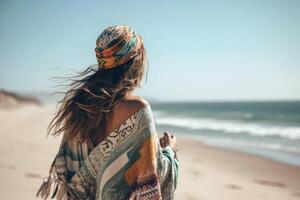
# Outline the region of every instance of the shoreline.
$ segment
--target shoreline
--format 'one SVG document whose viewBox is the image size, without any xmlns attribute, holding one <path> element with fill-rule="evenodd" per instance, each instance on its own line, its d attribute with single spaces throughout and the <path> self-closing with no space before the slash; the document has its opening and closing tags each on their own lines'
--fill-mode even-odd
<svg viewBox="0 0 300 200">
<path fill-rule="evenodd" d="M 211 144 L 202 139 L 190 134 L 184 135 L 186 134 L 179 133 L 181 134 L 176 134 L 177 138 L 179 138 L 185 140 L 195 141 L 200 143 L 203 145 L 208 146 L 222 150 L 229 150 L 236 151 L 241 153 L 248 154 L 256 156 L 273 161 L 283 164 L 285 164 L 300 168 L 300 161 L 291 160 L 291 158 L 287 159 L 288 158 L 281 158 L 276 154 L 280 154 L 286 156 L 291 156 L 291 153 L 286 152 L 279 150 L 274 150 L 259 148 L 248 147 L 244 147 L 238 146 L 238 147 L 226 145 Z"/>
<path fill-rule="evenodd" d="M 300 199 L 300 167 L 273 160 L 272 159 L 247 153 L 232 149 L 212 146 L 199 141 L 195 141 L 178 137 L 178 156 L 181 168 L 179 173 L 181 173 L 177 192 L 176 193 L 176 199 L 253 199 Z"/>
<path fill-rule="evenodd" d="M 230 151 L 228 152 L 243 154 L 243 156 L 252 156 L 257 157 L 262 159 L 267 160 L 271 162 L 276 162 L 274 163 L 286 165 L 293 167 L 300 168 L 298 165 L 289 163 L 279 160 L 274 159 L 271 157 L 261 155 L 237 148 L 224 146 L 220 146 L 207 143 L 206 142 L 201 140 L 202 139 L 193 138 L 193 136 L 189 137 L 191 136 L 186 137 L 181 135 L 180 136 L 176 135 L 178 140 L 182 141 L 184 144 L 192 142 L 199 143 L 200 146 L 205 146 L 203 147 L 215 149 L 219 151 Z"/>
<path fill-rule="evenodd" d="M 185 139 L 178 136 L 179 176 L 178 183 L 175 195 L 175 200 L 214 199 L 222 199 L 227 200 L 242 199 L 246 200 L 255 199 L 289 200 L 300 199 L 300 167 L 295 166 L 283 163 L 267 158 L 235 150 L 207 145 L 197 140 Z M 59 138 L 50 137 L 46 137 L 46 132 L 47 126 L 54 113 L 55 106 L 39 106 L 30 105 L 26 106 L 21 106 L 15 109 L 0 110 L 0 131 L 1 143 L 0 152 L 1 156 L 0 167 L 0 179 L 1 177 L 0 190 L 3 199 L 34 199 L 36 191 L 42 182 L 42 177 L 47 176 L 50 164 L 55 155 L 60 141 Z"/>
</svg>

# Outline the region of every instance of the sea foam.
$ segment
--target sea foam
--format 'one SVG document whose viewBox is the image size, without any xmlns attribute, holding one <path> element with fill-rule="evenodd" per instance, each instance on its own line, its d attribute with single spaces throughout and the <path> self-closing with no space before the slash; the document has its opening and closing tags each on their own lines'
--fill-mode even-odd
<svg viewBox="0 0 300 200">
<path fill-rule="evenodd" d="M 220 131 L 225 133 L 240 134 L 245 133 L 253 135 L 262 136 L 279 136 L 284 138 L 293 139 L 300 139 L 300 127 L 294 126 L 279 126 L 268 124 L 263 124 L 253 123 L 238 121 L 224 120 L 205 118 L 198 118 L 176 117 L 167 117 L 158 116 L 156 119 L 156 123 L 159 125 L 167 125 L 171 126 L 197 130 L 205 130 Z"/>
</svg>

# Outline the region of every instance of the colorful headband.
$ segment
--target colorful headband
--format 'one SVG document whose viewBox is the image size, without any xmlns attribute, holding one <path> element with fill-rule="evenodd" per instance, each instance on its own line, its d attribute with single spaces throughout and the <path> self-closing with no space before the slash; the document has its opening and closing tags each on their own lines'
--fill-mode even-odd
<svg viewBox="0 0 300 200">
<path fill-rule="evenodd" d="M 98 66 L 102 68 L 109 69 L 123 64 L 127 62 L 138 54 L 143 46 L 143 42 L 141 37 L 130 27 L 127 25 L 117 25 L 106 28 L 100 35 L 96 41 L 96 49 L 95 47 L 96 57 L 98 62 Z"/>
</svg>

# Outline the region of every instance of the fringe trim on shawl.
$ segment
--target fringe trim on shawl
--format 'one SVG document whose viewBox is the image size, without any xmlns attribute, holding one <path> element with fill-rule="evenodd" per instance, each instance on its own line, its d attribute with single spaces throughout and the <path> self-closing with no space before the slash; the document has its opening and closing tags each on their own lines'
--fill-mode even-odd
<svg viewBox="0 0 300 200">
<path fill-rule="evenodd" d="M 52 192 L 51 199 L 54 199 L 56 195 L 56 199 L 59 200 L 66 200 L 67 198 L 67 184 L 65 178 L 61 176 L 58 176 L 55 170 L 54 171 L 54 167 L 55 159 L 50 167 L 49 176 L 44 178 L 43 182 L 38 190 L 36 194 L 36 197 L 40 197 L 45 200 L 49 197 L 51 192 Z"/>
<path fill-rule="evenodd" d="M 59 200 L 67 200 L 67 182 L 64 176 L 59 176 L 56 172 L 55 168 L 55 164 L 58 154 L 59 153 L 57 153 L 50 167 L 49 174 L 49 176 L 44 178 L 42 183 L 36 194 L 36 197 L 40 197 L 44 199 L 45 200 L 50 196 L 51 191 L 53 191 L 52 196 L 51 194 L 51 199 L 54 199 L 56 195 L 56 199 Z M 63 145 L 66 140 L 66 138 L 65 134 L 64 134 L 59 147 L 59 151 L 61 149 Z"/>
<path fill-rule="evenodd" d="M 56 197 L 57 200 L 63 200 L 67 199 L 67 193 L 66 182 L 62 180 L 61 180 L 52 172 L 48 177 L 44 177 L 47 178 L 41 185 L 36 194 L 36 197 L 40 197 L 45 200 L 49 197 L 51 192 L 52 192 L 51 199 L 53 199 Z"/>
</svg>

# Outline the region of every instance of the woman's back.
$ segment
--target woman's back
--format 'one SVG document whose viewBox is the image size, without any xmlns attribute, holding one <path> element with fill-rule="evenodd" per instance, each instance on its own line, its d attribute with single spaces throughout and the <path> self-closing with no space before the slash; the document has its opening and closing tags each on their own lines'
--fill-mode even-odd
<svg viewBox="0 0 300 200">
<path fill-rule="evenodd" d="M 126 95 L 123 99 L 115 104 L 112 108 L 108 116 L 109 116 L 107 121 L 105 133 L 98 133 L 96 141 L 92 142 L 98 144 L 105 139 L 106 136 L 117 128 L 121 126 L 121 124 L 125 122 L 128 118 L 141 109 L 150 104 L 142 97 L 131 95 Z"/>
</svg>

